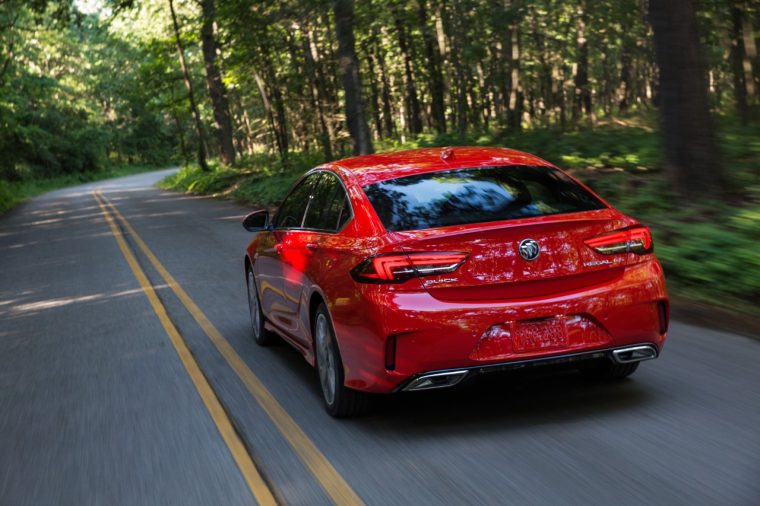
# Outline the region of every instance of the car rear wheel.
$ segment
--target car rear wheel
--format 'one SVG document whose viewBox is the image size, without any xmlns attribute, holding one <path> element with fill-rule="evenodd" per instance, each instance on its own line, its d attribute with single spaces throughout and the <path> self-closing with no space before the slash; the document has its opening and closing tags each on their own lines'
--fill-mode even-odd
<svg viewBox="0 0 760 506">
<path fill-rule="evenodd" d="M 344 386 L 344 371 L 333 328 L 325 305 L 321 304 L 316 312 L 313 324 L 315 343 L 315 349 L 317 368 L 326 409 L 331 416 L 338 417 L 346 417 L 355 416 L 368 412 L 370 405 L 370 394 L 350 389 Z"/>
<path fill-rule="evenodd" d="M 581 369 L 581 373 L 585 376 L 594 380 L 619 380 L 628 377 L 636 371 L 639 365 L 639 362 L 620 364 L 615 363 L 608 359 L 601 359 L 585 365 Z"/>
<path fill-rule="evenodd" d="M 260 303 L 254 275 L 251 269 L 247 269 L 247 286 L 249 309 L 251 320 L 252 335 L 255 342 L 262 346 L 270 345 L 274 339 L 274 335 L 265 328 L 265 320 Z"/>
</svg>

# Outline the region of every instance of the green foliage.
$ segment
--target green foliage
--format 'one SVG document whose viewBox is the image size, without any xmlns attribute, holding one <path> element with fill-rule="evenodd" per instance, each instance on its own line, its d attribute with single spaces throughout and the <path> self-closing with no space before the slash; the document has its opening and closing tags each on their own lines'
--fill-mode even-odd
<svg viewBox="0 0 760 506">
<path fill-rule="evenodd" d="M 552 127 L 531 129 L 520 132 L 474 132 L 462 138 L 453 133 L 440 135 L 423 134 L 408 142 L 386 141 L 379 144 L 379 151 L 436 146 L 475 145 L 491 146 L 496 145 L 537 154 L 551 162 L 567 168 L 595 168 L 600 169 L 649 170 L 659 164 L 660 156 L 660 137 L 656 129 L 656 118 L 642 115 L 627 118 L 616 118 L 615 122 L 604 122 L 592 130 L 566 131 Z"/>
<path fill-rule="evenodd" d="M 140 83 L 140 64 L 147 51 L 110 34 L 98 17 L 81 15 L 66 1 L 42 1 L 26 4 L 15 0 L 0 3 L 0 70 L 0 180 L 24 183 L 86 173 L 88 178 L 106 175 L 109 166 L 125 163 L 165 164 L 174 154 L 174 144 L 160 110 L 150 107 L 151 95 Z"/>
<path fill-rule="evenodd" d="M 159 183 L 160 188 L 198 194 L 219 195 L 227 196 L 249 204 L 265 207 L 274 205 L 280 201 L 289 187 L 304 173 L 320 163 L 320 155 L 311 153 L 292 153 L 286 165 L 280 159 L 272 155 L 252 155 L 243 159 L 233 168 L 225 168 L 216 163 L 211 163 L 211 172 L 202 171 L 196 164 L 185 166 L 178 172 Z"/>
<path fill-rule="evenodd" d="M 355 2 L 355 39 L 366 116 L 377 151 L 417 147 L 472 144 L 506 146 L 534 153 L 572 172 L 621 209 L 651 225 L 670 286 L 676 291 L 728 304 L 760 298 L 757 244 L 760 207 L 760 123 L 742 126 L 730 116 L 718 118 L 722 153 L 735 197 L 733 203 L 681 202 L 670 194 L 661 161 L 661 135 L 657 126 L 658 71 L 644 2 L 633 0 L 614 2 L 439 0 L 389 1 Z M 42 190 L 110 174 L 109 166 L 127 163 L 161 164 L 171 159 L 192 160 L 200 145 L 178 62 L 166 0 L 104 0 L 105 11 L 84 16 L 69 0 L 4 0 L 0 8 L 0 209 Z M 274 205 L 300 174 L 326 160 L 347 156 L 352 144 L 345 125 L 344 93 L 339 78 L 333 14 L 328 0 L 216 0 L 218 57 L 227 91 L 239 164 L 229 169 L 213 163 L 209 173 L 188 165 L 161 186 L 201 194 L 222 195 L 259 206 Z M 732 110 L 735 104 L 730 11 L 725 0 L 698 3 L 700 36 L 710 75 L 710 102 L 715 111 Z M 199 36 L 201 23 L 198 1 L 174 0 L 189 72 L 212 157 L 215 123 L 207 93 Z M 437 134 L 433 103 L 438 77 L 446 133 Z M 747 19 L 756 20 L 757 9 L 745 2 Z M 590 108 L 583 107 L 578 97 L 589 92 Z M 755 81 L 760 79 L 757 62 L 751 63 Z M 413 130 L 414 119 L 421 119 L 423 132 Z M 749 105 L 759 107 L 757 92 Z M 273 154 L 287 154 L 287 163 Z"/>
</svg>

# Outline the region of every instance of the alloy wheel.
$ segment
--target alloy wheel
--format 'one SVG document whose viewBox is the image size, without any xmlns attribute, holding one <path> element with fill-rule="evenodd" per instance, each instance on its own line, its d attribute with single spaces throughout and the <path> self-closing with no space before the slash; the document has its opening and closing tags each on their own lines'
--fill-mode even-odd
<svg viewBox="0 0 760 506">
<path fill-rule="evenodd" d="M 328 405 L 334 404 L 336 384 L 336 367 L 333 346 L 333 341 L 328 321 L 324 314 L 318 314 L 315 326 L 316 338 L 317 363 L 321 386 L 326 401 Z"/>
<path fill-rule="evenodd" d="M 261 312 L 259 304 L 257 292 L 255 284 L 253 272 L 249 271 L 248 274 L 248 287 L 249 309 L 251 320 L 253 336 L 255 339 L 259 339 L 261 330 Z"/>
</svg>

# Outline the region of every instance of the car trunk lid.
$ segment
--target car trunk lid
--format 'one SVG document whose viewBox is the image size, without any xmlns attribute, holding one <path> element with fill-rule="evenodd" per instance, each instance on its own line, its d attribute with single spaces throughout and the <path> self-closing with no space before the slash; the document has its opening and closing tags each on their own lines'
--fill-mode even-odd
<svg viewBox="0 0 760 506">
<path fill-rule="evenodd" d="M 584 240 L 630 224 L 630 220 L 611 208 L 602 210 L 491 223 L 401 232 L 393 233 L 404 252 L 464 252 L 469 256 L 455 272 L 421 278 L 423 288 L 438 299 L 464 301 L 523 299 L 571 291 L 611 281 L 621 274 L 624 264 L 634 260 L 631 255 L 604 256 L 594 251 L 585 244 Z M 533 257 L 532 245 L 538 245 L 538 253 Z M 521 255 L 521 242 L 524 250 Z"/>
</svg>

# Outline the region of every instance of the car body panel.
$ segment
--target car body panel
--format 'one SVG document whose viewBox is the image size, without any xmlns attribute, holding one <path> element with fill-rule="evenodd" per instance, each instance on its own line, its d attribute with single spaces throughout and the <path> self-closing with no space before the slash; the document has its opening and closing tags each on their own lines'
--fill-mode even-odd
<svg viewBox="0 0 760 506">
<path fill-rule="evenodd" d="M 337 174 L 350 201 L 352 216 L 340 231 L 298 230 L 267 230 L 257 234 L 247 248 L 247 262 L 252 266 L 268 326 L 301 351 L 308 362 L 314 364 L 311 325 L 316 301 L 326 302 L 344 367 L 346 387 L 380 393 L 391 392 L 415 375 L 428 371 L 499 363 L 649 342 L 660 349 L 665 339 L 661 313 L 667 310 L 667 295 L 662 268 L 653 254 L 602 255 L 584 244 L 584 239 L 639 223 L 600 200 L 606 207 L 599 210 L 403 232 L 387 232 L 362 188 L 368 184 L 412 174 L 466 167 L 527 164 L 554 167 L 548 162 L 521 152 L 497 148 L 453 148 L 453 155 L 443 160 L 444 149 L 434 148 L 389 154 L 371 155 L 325 164 L 303 176 L 319 171 Z M 366 258 L 381 253 L 408 251 L 463 251 L 469 257 L 455 273 L 411 279 L 399 284 L 372 284 L 355 282 L 349 272 Z M 554 328 L 565 328 L 561 346 L 521 350 L 518 338 L 527 329 Z M 527 237 L 538 241 L 542 251 L 533 262 L 520 257 L 518 243 Z M 396 360 L 392 370 L 386 367 L 387 340 L 393 339 Z"/>
</svg>

